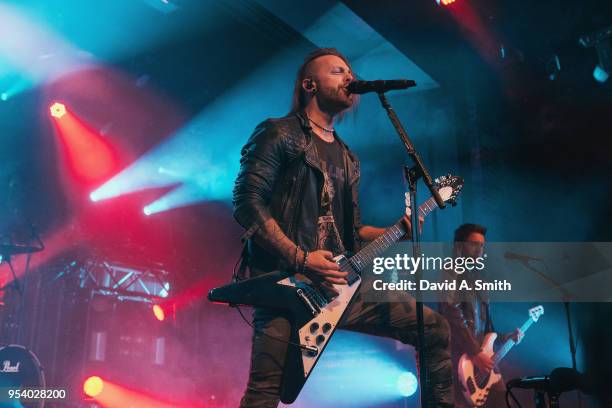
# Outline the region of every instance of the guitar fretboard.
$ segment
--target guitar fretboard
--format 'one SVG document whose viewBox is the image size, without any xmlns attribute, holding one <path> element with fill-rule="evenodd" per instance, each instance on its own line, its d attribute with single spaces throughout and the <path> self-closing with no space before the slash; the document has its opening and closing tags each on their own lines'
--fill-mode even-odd
<svg viewBox="0 0 612 408">
<path fill-rule="evenodd" d="M 437 208 L 437 205 L 434 198 L 432 197 L 431 197 L 425 201 L 419 208 L 419 214 L 424 217 L 425 217 L 429 214 L 435 209 Z"/>
<path fill-rule="evenodd" d="M 493 358 L 493 362 L 497 365 L 513 347 L 516 344 L 513 339 L 508 339 L 504 344 L 495 354 Z M 534 322 L 533 318 L 529 318 L 520 328 L 521 332 L 524 334 L 531 326 Z"/>
<path fill-rule="evenodd" d="M 399 240 L 407 231 L 402 221 L 400 219 L 396 224 L 389 228 L 380 236 L 366 246 L 356 254 L 349 259 L 349 261 L 357 271 L 359 273 L 375 258 L 385 252 L 391 245 Z M 431 197 L 418 207 L 418 212 L 421 216 L 425 217 L 433 211 L 437 206 L 433 197 Z"/>
</svg>

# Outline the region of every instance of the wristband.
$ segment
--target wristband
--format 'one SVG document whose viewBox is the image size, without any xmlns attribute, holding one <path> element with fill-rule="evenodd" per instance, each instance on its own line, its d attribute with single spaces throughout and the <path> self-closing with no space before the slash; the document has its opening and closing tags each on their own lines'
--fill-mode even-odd
<svg viewBox="0 0 612 408">
<path fill-rule="evenodd" d="M 306 264 L 309 253 L 308 251 L 304 251 L 304 258 L 302 266 L 301 271 L 300 273 L 304 273 L 306 269 Z"/>
</svg>

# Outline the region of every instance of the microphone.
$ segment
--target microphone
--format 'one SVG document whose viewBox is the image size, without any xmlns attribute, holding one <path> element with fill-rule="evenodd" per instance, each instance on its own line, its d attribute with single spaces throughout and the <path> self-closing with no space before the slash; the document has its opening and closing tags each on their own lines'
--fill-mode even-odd
<svg viewBox="0 0 612 408">
<path fill-rule="evenodd" d="M 542 259 L 538 257 L 533 257 L 528 255 L 511 252 L 508 251 L 504 253 L 504 258 L 510 260 L 517 260 L 523 262 L 527 262 L 531 260 L 538 261 Z"/>
<path fill-rule="evenodd" d="M 561 367 L 554 369 L 549 376 L 536 376 L 517 378 L 510 380 L 507 384 L 507 388 L 512 388 L 533 389 L 537 390 L 548 391 L 558 395 L 564 392 L 571 391 L 577 389 L 584 391 L 589 391 L 588 385 L 581 373 L 571 368 Z"/>
<path fill-rule="evenodd" d="M 507 388 L 515 388 L 530 389 L 547 390 L 550 386 L 550 376 L 533 376 L 529 377 L 516 378 L 511 380 L 507 383 Z"/>
<path fill-rule="evenodd" d="M 561 393 L 578 389 L 586 393 L 590 393 L 589 385 L 585 378 L 585 376 L 572 368 L 560 367 L 553 370 L 550 375 L 550 384 L 553 391 L 560 394 Z"/>
<path fill-rule="evenodd" d="M 401 90 L 416 86 L 416 82 L 412 80 L 401 79 L 397 80 L 386 80 L 364 81 L 354 81 L 349 84 L 347 88 L 348 92 L 354 94 L 362 94 L 372 92 L 382 93 L 393 90 Z"/>
</svg>

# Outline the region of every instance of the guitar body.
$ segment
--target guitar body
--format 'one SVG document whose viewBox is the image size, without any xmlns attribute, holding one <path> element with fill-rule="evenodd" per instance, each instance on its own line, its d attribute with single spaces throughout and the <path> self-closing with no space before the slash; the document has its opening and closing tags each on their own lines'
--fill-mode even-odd
<svg viewBox="0 0 612 408">
<path fill-rule="evenodd" d="M 493 370 L 489 373 L 481 372 L 473 363 L 471 359 L 467 354 L 463 354 L 460 359 L 458 365 L 458 377 L 462 392 L 467 402 L 471 403 L 471 407 L 483 407 L 485 404 L 492 386 L 496 383 L 501 380 L 501 375 L 497 370 L 497 365 L 517 343 L 511 338 L 507 340 L 496 352 L 493 347 L 497 337 L 497 333 L 488 333 L 484 338 L 481 349 L 485 354 L 491 358 L 494 364 Z M 544 310 L 543 306 L 539 305 L 529 309 L 529 317 L 526 321 L 520 328 L 520 332 L 525 334 L 532 324 L 538 321 L 540 317 L 544 314 Z"/>
<path fill-rule="evenodd" d="M 240 282 L 216 288 L 210 291 L 208 297 L 209 301 L 241 305 L 282 309 L 290 315 L 291 334 L 288 340 L 303 347 L 288 345 L 281 389 L 281 402 L 290 404 L 296 399 L 352 301 L 361 284 L 361 277 L 354 272 L 344 255 L 334 259 L 342 271 L 349 272 L 348 285 L 333 285 L 339 294 L 333 298 L 303 275 L 273 272 Z"/>
<path fill-rule="evenodd" d="M 463 354 L 460 359 L 458 365 L 458 376 L 462 391 L 467 401 L 471 402 L 473 407 L 480 407 L 484 406 L 491 388 L 496 383 L 502 379 L 501 374 L 493 370 L 487 375 L 481 375 L 467 354 Z M 493 346 L 497 337 L 497 333 L 490 333 L 486 335 L 482 345 L 482 351 L 488 356 L 493 358 L 494 354 Z"/>
</svg>

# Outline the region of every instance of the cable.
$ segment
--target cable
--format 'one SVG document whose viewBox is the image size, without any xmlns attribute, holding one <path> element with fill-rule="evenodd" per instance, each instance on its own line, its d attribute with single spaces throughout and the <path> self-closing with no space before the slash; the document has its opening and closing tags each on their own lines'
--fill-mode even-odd
<svg viewBox="0 0 612 408">
<path fill-rule="evenodd" d="M 518 408 L 522 408 L 521 405 L 514 395 L 511 390 L 512 387 L 508 387 L 506 393 L 506 402 L 508 405 L 508 407 L 510 407 L 508 399 L 508 395 L 510 395 L 518 407 Z"/>
</svg>

